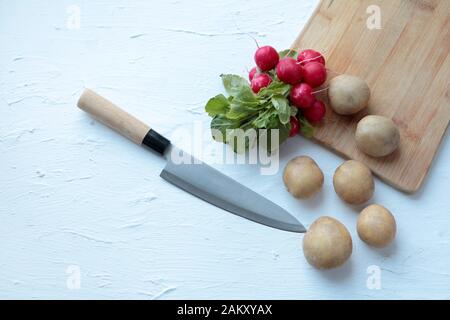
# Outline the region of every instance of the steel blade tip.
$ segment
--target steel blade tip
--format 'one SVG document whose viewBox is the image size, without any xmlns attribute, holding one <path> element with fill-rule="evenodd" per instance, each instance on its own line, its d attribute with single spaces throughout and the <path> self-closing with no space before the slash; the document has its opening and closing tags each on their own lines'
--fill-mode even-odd
<svg viewBox="0 0 450 320">
<path fill-rule="evenodd" d="M 302 233 L 306 233 L 307 231 L 305 227 L 300 223 L 298 224 L 293 228 L 293 232 Z"/>
<path fill-rule="evenodd" d="M 286 231 L 298 233 L 306 233 L 306 228 L 299 222 L 295 223 L 283 224 L 276 226 L 276 228 Z"/>
</svg>

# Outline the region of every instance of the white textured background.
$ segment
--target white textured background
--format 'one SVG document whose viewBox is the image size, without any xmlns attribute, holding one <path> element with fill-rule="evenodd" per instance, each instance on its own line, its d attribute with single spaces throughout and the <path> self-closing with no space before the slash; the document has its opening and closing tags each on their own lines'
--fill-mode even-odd
<svg viewBox="0 0 450 320">
<path fill-rule="evenodd" d="M 450 139 L 445 139 L 423 188 L 416 195 L 407 196 L 376 180 L 375 201 L 386 205 L 398 219 L 398 237 L 394 245 L 383 250 L 370 249 L 358 239 L 355 229 L 357 210 L 339 201 L 332 188 L 332 174 L 342 159 L 298 136 L 283 146 L 282 165 L 294 156 L 304 154 L 312 156 L 324 171 L 326 178 L 323 192 L 313 200 L 298 202 L 284 190 L 280 175 L 260 176 L 252 166 L 226 166 L 222 171 L 291 211 L 308 227 L 320 215 L 331 215 L 342 221 L 353 235 L 354 252 L 349 263 L 335 270 L 320 273 L 305 262 L 301 248 L 302 235 L 279 231 L 250 222 L 209 205 L 167 183 L 159 177 L 164 161 L 93 121 L 74 106 L 84 87 L 91 87 L 144 120 L 162 133 L 169 135 L 179 126 L 189 126 L 198 120 L 208 123 L 209 118 L 202 112 L 205 100 L 223 90 L 218 75 L 222 73 L 244 73 L 251 65 L 255 44 L 247 33 L 258 39 L 261 44 L 270 44 L 281 49 L 290 45 L 315 7 L 316 1 L 229 0 L 215 1 L 194 0 L 188 1 L 12 1 L 0 0 L 0 298 L 301 298 L 450 298 Z M 370 290 L 366 284 L 370 264 L 381 267 L 381 290 Z M 81 271 L 81 287 L 73 290 L 67 287 L 70 265 Z M 72 4 L 81 10 L 80 28 L 71 28 Z"/>
</svg>

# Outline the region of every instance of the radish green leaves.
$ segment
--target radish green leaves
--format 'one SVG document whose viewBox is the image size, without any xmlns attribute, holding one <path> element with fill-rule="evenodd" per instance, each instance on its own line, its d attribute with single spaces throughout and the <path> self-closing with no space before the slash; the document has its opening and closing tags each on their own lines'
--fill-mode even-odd
<svg viewBox="0 0 450 320">
<path fill-rule="evenodd" d="M 225 90 L 229 96 L 228 98 L 221 94 L 217 95 L 209 100 L 206 105 L 205 110 L 212 119 L 211 124 L 211 128 L 219 131 L 222 137 L 219 139 L 214 136 L 215 139 L 225 143 L 231 143 L 235 136 L 232 134 L 238 129 L 245 131 L 251 129 L 255 129 L 259 136 L 263 131 L 267 134 L 271 129 L 279 129 L 279 146 L 288 138 L 290 130 L 290 117 L 299 117 L 297 108 L 290 105 L 288 98 L 291 89 L 291 85 L 282 82 L 275 78 L 269 85 L 258 92 L 257 94 L 253 93 L 247 80 L 240 76 L 229 74 L 223 74 L 221 76 Z M 305 136 L 310 137 L 312 134 L 313 127 L 302 117 L 300 117 L 301 131 Z M 267 144 L 271 144 L 270 140 Z"/>
</svg>

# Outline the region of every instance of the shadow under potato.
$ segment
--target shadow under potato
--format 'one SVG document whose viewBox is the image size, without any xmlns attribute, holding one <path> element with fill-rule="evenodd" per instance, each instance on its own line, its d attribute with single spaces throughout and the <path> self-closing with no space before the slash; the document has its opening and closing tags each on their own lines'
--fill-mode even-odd
<svg viewBox="0 0 450 320">
<path fill-rule="evenodd" d="M 344 282 L 351 275 L 353 267 L 352 266 L 352 262 L 351 258 L 348 260 L 342 265 L 338 267 L 331 269 L 319 269 L 317 270 L 320 275 L 324 278 L 330 281 L 337 282 L 335 283 Z"/>
<path fill-rule="evenodd" d="M 325 188 L 322 186 L 321 190 L 312 196 L 310 197 L 305 199 L 301 199 L 302 204 L 307 208 L 310 209 L 316 209 L 324 202 L 325 196 Z"/>
</svg>

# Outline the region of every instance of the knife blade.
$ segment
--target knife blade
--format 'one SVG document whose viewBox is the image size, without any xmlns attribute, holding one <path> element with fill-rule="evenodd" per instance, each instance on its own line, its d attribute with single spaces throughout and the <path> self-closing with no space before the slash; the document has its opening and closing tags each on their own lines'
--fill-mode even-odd
<svg viewBox="0 0 450 320">
<path fill-rule="evenodd" d="M 171 150 L 166 154 L 167 164 L 159 176 L 182 189 L 212 204 L 225 210 L 245 218 L 264 225 L 287 231 L 298 232 L 306 232 L 304 226 L 294 217 L 284 209 L 215 169 L 174 146 L 175 151 Z M 170 154 L 175 154 L 179 155 L 183 153 L 186 155 L 182 156 L 186 163 L 173 162 Z"/>
<path fill-rule="evenodd" d="M 79 108 L 89 113 L 96 119 L 117 131 L 134 142 L 152 149 L 166 158 L 167 163 L 160 175 L 165 180 L 191 194 L 229 212 L 261 224 L 282 230 L 301 233 L 307 231 L 304 227 L 296 218 L 281 207 L 201 161 L 171 145 L 170 141 L 139 120 L 135 118 L 112 103 L 91 90 L 86 89 L 81 96 L 77 104 Z M 182 156 L 183 163 L 173 161 L 172 155 Z"/>
</svg>

